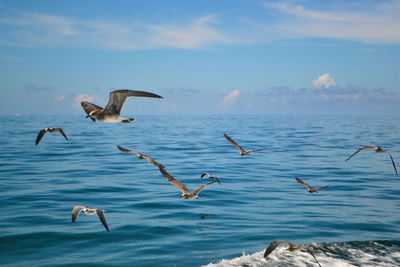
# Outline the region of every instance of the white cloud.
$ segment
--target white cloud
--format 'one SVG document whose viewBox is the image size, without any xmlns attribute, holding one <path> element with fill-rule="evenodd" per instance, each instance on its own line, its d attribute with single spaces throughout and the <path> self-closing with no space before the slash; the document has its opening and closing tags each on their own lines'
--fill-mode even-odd
<svg viewBox="0 0 400 267">
<path fill-rule="evenodd" d="M 236 89 L 232 91 L 227 95 L 223 98 L 222 103 L 224 104 L 228 104 L 234 102 L 238 97 L 240 93 L 241 92 L 237 89 Z"/>
<path fill-rule="evenodd" d="M 124 50 L 153 49 L 167 47 L 191 49 L 197 49 L 211 44 L 226 43 L 233 42 L 213 26 L 217 21 L 215 17 L 211 15 L 198 17 L 191 20 L 173 24 L 154 23 L 148 22 L 128 20 L 113 20 L 77 18 L 49 14 L 26 12 L 0 6 L 0 10 L 6 11 L 7 15 L 0 17 L 0 31 L 2 31 L 2 37 L 0 37 L 0 44 L 4 44 L 18 46 L 85 46 Z"/>
<path fill-rule="evenodd" d="M 341 2 L 340 6 L 329 3 L 324 10 L 320 9 L 314 9 L 301 5 L 295 5 L 295 1 L 273 2 L 270 1 L 263 4 L 266 9 L 281 12 L 284 16 L 276 21 L 273 25 L 269 24 L 268 29 L 275 33 L 279 32 L 279 37 L 293 38 L 316 37 L 355 40 L 370 43 L 400 43 L 400 15 L 400 1 L 383 1 L 369 2 L 368 6 L 363 3 L 345 3 Z"/>
<path fill-rule="evenodd" d="M 327 88 L 336 86 L 336 81 L 331 77 L 329 73 L 325 73 L 325 74 L 320 75 L 317 79 L 313 81 L 313 85 L 317 87 L 320 87 Z"/>
<path fill-rule="evenodd" d="M 76 95 L 73 100 L 74 105 L 77 106 L 81 107 L 81 102 L 83 101 L 94 102 L 101 102 L 102 100 L 102 99 L 96 96 L 82 93 L 77 95 Z M 97 103 L 93 103 L 95 104 Z"/>
<path fill-rule="evenodd" d="M 56 95 L 53 99 L 53 101 L 58 102 L 60 102 L 64 100 L 65 98 L 65 94 L 57 96 Z"/>
</svg>

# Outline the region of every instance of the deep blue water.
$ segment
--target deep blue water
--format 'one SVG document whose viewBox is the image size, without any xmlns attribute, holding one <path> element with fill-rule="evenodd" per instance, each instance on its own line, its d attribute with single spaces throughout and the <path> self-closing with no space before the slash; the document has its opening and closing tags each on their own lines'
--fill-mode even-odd
<svg viewBox="0 0 400 267">
<path fill-rule="evenodd" d="M 0 116 L 0 206 L 0 264 L 8 266 L 65 266 L 69 265 L 116 266 L 278 266 L 316 266 L 306 253 L 289 253 L 281 246 L 269 260 L 263 259 L 262 254 L 267 245 L 275 239 L 284 239 L 298 244 L 312 243 L 322 266 L 400 266 L 400 178 L 396 176 L 388 156 L 371 150 L 361 152 L 349 161 L 344 160 L 358 148 L 364 145 L 379 145 L 391 151 L 395 161 L 400 165 L 400 116 L 154 116 L 136 116 L 137 120 L 132 124 L 94 123 L 82 116 Z M 200 200 L 186 200 L 179 198 L 180 192 L 165 179 L 156 168 L 145 161 L 118 150 L 116 144 L 148 155 L 164 165 L 169 173 L 192 189 L 208 181 L 199 177 L 205 171 L 222 178 L 222 185 L 214 184 L 200 193 Z M 110 232 L 105 230 L 96 216 L 80 215 L 75 223 L 71 223 L 71 210 L 76 204 L 104 209 Z M 236 149 L 224 139 L 223 133 L 227 133 L 246 149 L 268 147 L 266 151 L 256 152 L 247 157 L 240 157 Z M 57 133 L 47 133 L 37 147 L 34 142 L 40 128 L 62 126 L 70 142 Z M 317 194 L 310 194 L 294 180 L 295 175 L 314 186 L 331 185 Z"/>
</svg>

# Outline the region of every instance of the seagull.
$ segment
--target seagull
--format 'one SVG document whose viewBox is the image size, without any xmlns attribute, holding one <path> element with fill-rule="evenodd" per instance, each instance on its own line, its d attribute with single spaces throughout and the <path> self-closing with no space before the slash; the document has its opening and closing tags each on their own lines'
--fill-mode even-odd
<svg viewBox="0 0 400 267">
<path fill-rule="evenodd" d="M 169 182 L 175 186 L 182 192 L 181 197 L 185 199 L 198 199 L 199 197 L 198 195 L 202 189 L 203 190 L 206 187 L 217 182 L 216 180 L 215 180 L 211 182 L 200 186 L 196 189 L 194 191 L 190 192 L 184 184 L 180 182 L 175 179 L 163 168 L 159 168 L 159 169 L 161 173 Z"/>
<path fill-rule="evenodd" d="M 242 156 L 248 155 L 253 152 L 267 150 L 265 149 L 255 149 L 246 151 L 239 145 L 230 137 L 226 134 L 224 133 L 225 138 L 234 146 L 238 149 L 239 149 L 240 153 L 238 153 Z"/>
<path fill-rule="evenodd" d="M 80 213 L 83 212 L 87 215 L 92 215 L 97 214 L 104 227 L 105 227 L 108 232 L 109 232 L 109 229 L 106 220 L 104 216 L 104 210 L 92 208 L 85 206 L 74 206 L 73 210 L 72 211 L 72 222 L 75 222 Z"/>
<path fill-rule="evenodd" d="M 204 172 L 201 176 L 202 179 L 205 175 L 206 176 L 209 178 L 214 179 L 221 185 L 220 179 L 216 176 L 205 172 L 205 174 Z"/>
<path fill-rule="evenodd" d="M 367 149 L 373 149 L 378 153 L 387 153 L 389 156 L 392 162 L 392 164 L 394 168 L 396 174 L 398 177 L 398 174 L 396 166 L 393 158 L 390 152 L 386 150 L 379 146 L 364 146 L 360 148 L 345 160 L 346 161 L 347 161 L 355 155 L 360 152 Z"/>
<path fill-rule="evenodd" d="M 86 118 L 90 118 L 94 121 L 99 120 L 105 122 L 116 122 L 129 123 L 135 120 L 134 118 L 126 118 L 120 116 L 121 109 L 127 98 L 132 97 L 141 97 L 162 98 L 161 96 L 151 93 L 142 91 L 126 90 L 116 90 L 111 92 L 110 91 L 109 100 L 105 108 L 96 105 L 86 101 L 82 101 L 81 105 L 87 114 Z"/>
<path fill-rule="evenodd" d="M 313 252 L 310 250 L 309 246 L 303 245 L 296 245 L 287 241 L 283 240 L 274 240 L 267 248 L 264 254 L 264 258 L 265 258 L 281 244 L 287 244 L 288 246 L 287 250 L 288 250 L 291 252 L 302 249 L 304 249 L 309 253 L 310 253 L 320 267 L 322 267 L 321 266 Z"/>
<path fill-rule="evenodd" d="M 296 176 L 295 177 L 296 181 L 303 186 L 306 187 L 308 192 L 311 193 L 318 193 L 318 190 L 321 190 L 326 188 L 330 185 L 326 186 L 325 186 L 314 188 L 304 182 Z"/>
<path fill-rule="evenodd" d="M 145 159 L 150 163 L 155 166 L 160 168 L 164 168 L 166 167 L 156 161 L 152 158 L 144 154 L 127 149 L 117 145 L 117 148 L 122 151 L 128 153 L 136 154 L 138 159 Z"/>
<path fill-rule="evenodd" d="M 62 134 L 67 141 L 68 139 L 62 128 L 58 127 L 52 127 L 50 128 L 45 128 L 39 131 L 39 132 L 37 136 L 35 144 L 38 145 L 41 140 L 46 133 L 49 132 L 60 132 L 61 136 Z"/>
</svg>

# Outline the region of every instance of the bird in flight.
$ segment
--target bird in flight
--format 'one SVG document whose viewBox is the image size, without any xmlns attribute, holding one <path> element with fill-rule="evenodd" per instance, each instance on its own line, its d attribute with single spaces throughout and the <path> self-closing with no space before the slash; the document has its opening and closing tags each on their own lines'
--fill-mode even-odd
<svg viewBox="0 0 400 267">
<path fill-rule="evenodd" d="M 268 258 L 266 257 L 271 253 L 281 244 L 287 244 L 288 248 L 286 249 L 291 252 L 298 250 L 304 249 L 305 250 L 309 253 L 310 253 L 317 263 L 319 267 L 321 267 L 321 266 L 313 252 L 310 250 L 308 246 L 302 245 L 296 245 L 287 241 L 283 240 L 274 240 L 274 241 L 270 243 L 270 244 L 267 248 L 264 254 L 264 258 Z"/>
<path fill-rule="evenodd" d="M 156 161 L 152 158 L 151 157 L 144 154 L 127 149 L 117 145 L 117 148 L 122 151 L 128 153 L 136 154 L 138 159 L 145 159 L 150 163 L 155 166 L 160 168 L 164 168 L 166 167 Z"/>
<path fill-rule="evenodd" d="M 315 188 L 307 184 L 300 179 L 296 176 L 295 177 L 296 181 L 303 186 L 306 187 L 308 192 L 311 193 L 318 193 L 318 190 L 321 190 L 327 188 L 328 186 L 317 187 Z"/>
<path fill-rule="evenodd" d="M 75 222 L 77 218 L 81 212 L 85 213 L 87 215 L 93 215 L 97 214 L 101 222 L 107 231 L 109 232 L 109 229 L 106 220 L 104 216 L 104 211 L 100 209 L 91 208 L 86 206 L 74 206 L 73 210 L 72 211 L 72 222 Z"/>
<path fill-rule="evenodd" d="M 143 97 L 158 98 L 162 98 L 161 96 L 151 93 L 142 91 L 128 90 L 116 90 L 109 93 L 109 100 L 105 108 L 96 105 L 86 101 L 82 101 L 81 105 L 87 114 L 86 118 L 90 118 L 94 121 L 99 120 L 105 122 L 116 122 L 129 123 L 135 120 L 134 118 L 129 118 L 121 117 L 120 114 L 122 108 L 127 98 L 132 97 Z"/>
<path fill-rule="evenodd" d="M 202 189 L 203 190 L 206 187 L 213 184 L 217 182 L 216 180 L 200 186 L 196 189 L 191 192 L 190 192 L 184 184 L 177 180 L 173 177 L 163 168 L 159 168 L 159 169 L 161 173 L 169 182 L 175 186 L 182 192 L 181 197 L 185 199 L 198 199 L 199 197 L 198 195 Z"/>
<path fill-rule="evenodd" d="M 58 127 L 52 127 L 50 128 L 45 128 L 39 131 L 39 132 L 36 139 L 35 144 L 38 145 L 41 140 L 46 133 L 49 132 L 59 132 L 67 141 L 68 139 L 62 128 Z"/>
<path fill-rule="evenodd" d="M 205 173 L 202 174 L 201 177 L 202 178 L 206 176 L 207 177 L 211 179 L 214 179 L 221 185 L 220 179 L 216 176 L 205 172 Z"/>
<path fill-rule="evenodd" d="M 242 156 L 244 156 L 248 155 L 253 152 L 266 150 L 265 148 L 263 149 L 255 149 L 246 151 L 231 138 L 231 137 L 224 133 L 224 137 L 234 146 L 241 152 L 238 153 Z"/>
<path fill-rule="evenodd" d="M 386 153 L 388 154 L 390 158 L 394 169 L 397 177 L 398 175 L 398 174 L 396 166 L 393 158 L 390 152 L 386 150 L 379 146 L 364 146 L 360 148 L 347 158 L 345 161 L 348 161 L 350 159 L 355 155 L 360 152 L 364 150 L 370 149 L 374 149 L 376 153 Z"/>
</svg>

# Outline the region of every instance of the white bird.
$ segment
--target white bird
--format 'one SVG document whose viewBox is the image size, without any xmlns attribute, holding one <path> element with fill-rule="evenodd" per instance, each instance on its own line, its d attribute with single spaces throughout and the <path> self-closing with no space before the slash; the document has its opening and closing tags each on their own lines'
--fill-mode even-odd
<svg viewBox="0 0 400 267">
<path fill-rule="evenodd" d="M 77 218 L 81 212 L 85 213 L 87 215 L 93 215 L 97 214 L 101 222 L 108 232 L 109 232 L 109 230 L 104 214 L 104 210 L 92 208 L 85 206 L 74 206 L 73 210 L 72 211 L 72 222 L 75 222 Z"/>
<path fill-rule="evenodd" d="M 151 93 L 142 91 L 128 90 L 118 90 L 110 92 L 109 101 L 104 109 L 101 107 L 86 101 L 82 101 L 81 105 L 87 114 L 86 118 L 90 118 L 94 121 L 99 120 L 105 122 L 118 122 L 129 123 L 135 120 L 134 118 L 129 118 L 121 117 L 120 114 L 122 108 L 127 98 L 132 97 L 143 97 L 158 98 L 162 98 L 161 96 Z"/>
</svg>

